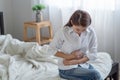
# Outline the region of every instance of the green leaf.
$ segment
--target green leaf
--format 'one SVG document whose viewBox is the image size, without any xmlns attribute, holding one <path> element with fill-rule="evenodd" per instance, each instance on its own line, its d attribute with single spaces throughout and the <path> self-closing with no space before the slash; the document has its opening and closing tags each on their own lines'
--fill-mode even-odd
<svg viewBox="0 0 120 80">
<path fill-rule="evenodd" d="M 44 9 L 45 9 L 45 5 L 41 4 L 36 4 L 38 5 L 34 5 L 32 8 L 33 11 L 40 11 Z"/>
</svg>

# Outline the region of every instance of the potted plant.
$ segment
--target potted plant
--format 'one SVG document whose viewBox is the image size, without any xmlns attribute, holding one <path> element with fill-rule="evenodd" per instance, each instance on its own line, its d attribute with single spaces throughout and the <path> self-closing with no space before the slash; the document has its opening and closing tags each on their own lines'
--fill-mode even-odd
<svg viewBox="0 0 120 80">
<path fill-rule="evenodd" d="M 45 5 L 41 4 L 36 4 L 38 5 L 34 5 L 32 8 L 33 11 L 36 11 L 36 22 L 38 22 L 42 21 L 42 17 L 41 12 L 44 8 L 45 10 Z"/>
</svg>

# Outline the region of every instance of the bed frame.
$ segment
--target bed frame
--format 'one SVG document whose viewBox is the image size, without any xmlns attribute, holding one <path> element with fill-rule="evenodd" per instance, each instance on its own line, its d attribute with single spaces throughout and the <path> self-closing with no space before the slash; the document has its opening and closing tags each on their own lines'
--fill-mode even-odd
<svg viewBox="0 0 120 80">
<path fill-rule="evenodd" d="M 3 36 L 4 32 L 4 21 L 3 16 L 3 12 L 0 12 L 0 34 L 2 34 Z"/>
<path fill-rule="evenodd" d="M 105 79 L 106 80 L 119 80 L 119 63 L 116 62 L 112 64 L 112 68 L 110 73 L 109 74 Z"/>
</svg>

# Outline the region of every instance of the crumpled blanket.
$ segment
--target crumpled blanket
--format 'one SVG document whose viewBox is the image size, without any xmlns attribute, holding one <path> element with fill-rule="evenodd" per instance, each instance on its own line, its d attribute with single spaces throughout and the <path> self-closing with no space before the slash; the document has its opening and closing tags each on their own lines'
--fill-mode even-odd
<svg viewBox="0 0 120 80">
<path fill-rule="evenodd" d="M 48 53 L 47 50 L 49 47 L 49 45 L 40 46 L 38 43 L 34 42 L 28 42 L 20 41 L 17 39 L 11 38 L 13 37 L 9 34 L 7 35 L 1 35 L 0 38 L 0 76 L 2 80 L 49 80 L 59 80 L 58 70 L 57 61 L 57 57 L 54 56 Z M 95 67 L 100 73 L 103 78 L 105 78 L 109 73 L 111 69 L 112 65 L 112 60 L 109 54 L 104 52 L 99 52 L 98 55 L 98 59 L 94 62 L 87 62 L 89 63 Z"/>
<path fill-rule="evenodd" d="M 36 66 L 40 71 L 40 72 L 44 72 L 44 74 L 43 73 L 42 73 L 43 75 L 39 76 L 40 79 L 43 79 L 42 77 L 44 77 L 42 76 L 47 73 L 48 73 L 47 70 L 48 72 L 48 67 L 51 65 L 55 66 L 52 68 L 56 69 L 58 68 L 56 64 L 57 64 L 57 58 L 52 55 L 49 55 L 49 54 L 45 52 L 45 50 L 48 46 L 44 45 L 46 46 L 39 46 L 39 44 L 35 42 L 26 42 L 20 41 L 17 39 L 11 38 L 13 37 L 10 34 L 6 35 L 1 35 L 0 38 L 0 72 L 1 70 L 0 77 L 3 79 L 1 80 L 6 80 L 10 79 L 8 80 L 15 80 L 17 79 L 15 78 L 19 78 L 17 80 L 26 80 L 27 79 L 22 77 L 24 76 L 20 76 L 23 78 L 21 79 L 19 75 L 17 74 L 22 75 L 24 74 L 20 72 L 24 72 L 24 70 L 25 68 L 27 72 L 30 72 L 29 75 L 30 74 L 29 76 L 32 75 L 36 71 L 31 72 L 30 73 L 31 70 L 32 69 L 36 69 Z M 33 80 L 33 78 L 31 77 L 30 76 L 28 80 Z M 19 66 L 17 65 L 21 65 L 20 64 L 24 66 L 24 67 Z M 6 79 L 5 79 L 4 75 L 9 77 L 6 77 L 7 79 Z M 29 67 L 29 66 L 31 67 L 26 69 L 26 67 Z M 21 69 L 21 71 L 17 70 L 20 69 Z M 56 75 L 58 74 L 54 74 L 52 75 Z M 45 68 L 43 71 L 44 66 Z M 45 77 L 44 78 L 44 79 L 46 78 L 48 77 Z M 57 72 L 57 70 L 54 71 Z M 17 72 L 19 71 L 20 73 Z M 50 70 L 52 70 L 51 68 Z M 14 76 L 13 74 L 14 72 Z M 47 76 L 49 77 L 51 76 Z"/>
<path fill-rule="evenodd" d="M 38 43 L 34 42 L 26 42 L 20 41 L 17 39 L 13 39 L 11 35 L 9 34 L 7 35 L 6 36 L 4 40 L 3 39 L 4 42 L 1 41 L 2 44 L 0 52 L 8 54 L 12 55 L 10 56 L 16 55 L 20 55 L 25 58 L 27 59 L 31 59 L 39 61 L 47 61 L 52 62 L 56 64 L 57 64 L 57 61 L 54 61 L 53 58 L 57 58 L 53 56 L 47 52 L 46 51 L 47 47 L 48 49 L 48 45 L 40 46 Z"/>
</svg>

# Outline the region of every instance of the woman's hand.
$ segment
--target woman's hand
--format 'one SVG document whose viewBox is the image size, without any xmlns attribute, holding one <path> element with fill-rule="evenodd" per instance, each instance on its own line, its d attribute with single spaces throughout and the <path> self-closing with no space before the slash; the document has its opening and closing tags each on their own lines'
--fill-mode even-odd
<svg viewBox="0 0 120 80">
<path fill-rule="evenodd" d="M 64 59 L 70 60 L 73 59 L 79 59 L 83 58 L 84 54 L 84 52 L 83 54 L 80 50 L 76 50 L 72 52 L 70 53 L 72 54 L 66 54 L 66 55 Z"/>
<path fill-rule="evenodd" d="M 65 59 L 63 60 L 63 64 L 66 66 L 79 64 L 84 63 L 90 59 L 86 56 L 82 57 L 84 58 L 79 59 L 75 59 L 69 60 Z"/>
<path fill-rule="evenodd" d="M 81 52 L 80 49 L 78 50 L 76 50 L 71 53 L 71 55 L 74 55 L 75 59 L 79 59 L 83 58 L 84 54 L 84 53 Z"/>
</svg>

